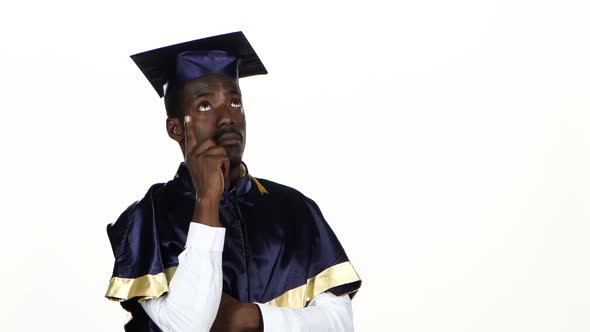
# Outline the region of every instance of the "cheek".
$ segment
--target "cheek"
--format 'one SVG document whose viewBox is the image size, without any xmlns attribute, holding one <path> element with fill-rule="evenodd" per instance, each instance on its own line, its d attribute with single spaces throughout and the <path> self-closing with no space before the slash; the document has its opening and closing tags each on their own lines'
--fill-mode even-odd
<svg viewBox="0 0 590 332">
<path fill-rule="evenodd" d="M 212 137 L 215 133 L 215 126 L 212 120 L 204 118 L 193 117 L 194 124 L 193 129 L 196 135 L 198 142 L 202 142 Z"/>
<path fill-rule="evenodd" d="M 236 114 L 234 118 L 234 120 L 236 123 L 245 124 L 245 114 L 243 108 L 241 110 L 236 112 Z"/>
</svg>

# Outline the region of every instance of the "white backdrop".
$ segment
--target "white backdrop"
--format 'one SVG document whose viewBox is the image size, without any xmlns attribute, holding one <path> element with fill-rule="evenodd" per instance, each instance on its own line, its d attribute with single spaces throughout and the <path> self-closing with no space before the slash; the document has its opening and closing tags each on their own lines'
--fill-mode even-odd
<svg viewBox="0 0 590 332">
<path fill-rule="evenodd" d="M 1 221 L 0 244 L 2 300 L 0 306 L 1 331 L 121 331 L 126 315 L 118 305 L 103 298 L 114 262 L 105 230 L 130 203 L 140 198 L 151 184 L 172 178 L 182 154 L 165 133 L 163 104 L 128 56 L 137 52 L 210 35 L 243 30 L 271 74 L 241 81 L 248 123 L 248 144 L 245 159 L 253 175 L 295 186 L 317 202 L 341 240 L 364 282 L 353 304 L 357 331 L 590 331 L 590 172 L 590 4 L 586 1 L 467 0 L 367 1 L 266 1 L 165 1 L 41 1 L 3 2 L 0 6 L 0 67 Z"/>
</svg>

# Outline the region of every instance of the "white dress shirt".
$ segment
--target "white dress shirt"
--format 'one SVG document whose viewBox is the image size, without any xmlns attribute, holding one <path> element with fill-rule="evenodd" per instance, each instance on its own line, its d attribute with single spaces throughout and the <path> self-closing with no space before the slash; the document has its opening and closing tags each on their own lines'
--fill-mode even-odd
<svg viewBox="0 0 590 332">
<path fill-rule="evenodd" d="M 155 324 L 164 332 L 209 332 L 217 314 L 221 298 L 223 274 L 222 267 L 222 255 L 225 233 L 225 228 L 211 227 L 197 223 L 191 222 L 188 233 L 184 251 L 179 255 L 179 264 L 169 286 L 169 292 L 161 297 L 141 302 L 142 307 Z M 304 308 L 299 309 L 278 307 L 265 304 L 256 303 L 260 308 L 264 325 L 264 331 L 268 332 L 281 331 L 292 332 L 305 331 L 353 331 L 352 310 L 351 300 L 347 295 L 339 297 L 329 293 L 322 293 L 317 296 Z"/>
</svg>

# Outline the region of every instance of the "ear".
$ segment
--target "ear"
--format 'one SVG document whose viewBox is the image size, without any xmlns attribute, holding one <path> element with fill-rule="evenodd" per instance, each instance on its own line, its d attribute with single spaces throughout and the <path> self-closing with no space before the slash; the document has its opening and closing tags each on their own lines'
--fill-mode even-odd
<svg viewBox="0 0 590 332">
<path fill-rule="evenodd" d="M 166 120 L 166 126 L 167 132 L 169 137 L 176 141 L 180 143 L 184 140 L 184 125 L 181 121 L 180 119 L 173 117 L 168 117 Z"/>
</svg>

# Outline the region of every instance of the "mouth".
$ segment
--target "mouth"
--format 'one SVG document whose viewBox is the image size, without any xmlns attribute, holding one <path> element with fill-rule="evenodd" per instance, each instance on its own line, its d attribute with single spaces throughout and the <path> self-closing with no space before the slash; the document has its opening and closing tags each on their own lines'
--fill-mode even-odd
<svg viewBox="0 0 590 332">
<path fill-rule="evenodd" d="M 217 137 L 217 139 L 215 140 L 218 145 L 224 145 L 241 144 L 242 142 L 242 137 L 240 134 L 232 132 L 228 132 L 230 133 L 225 133 Z"/>
</svg>

